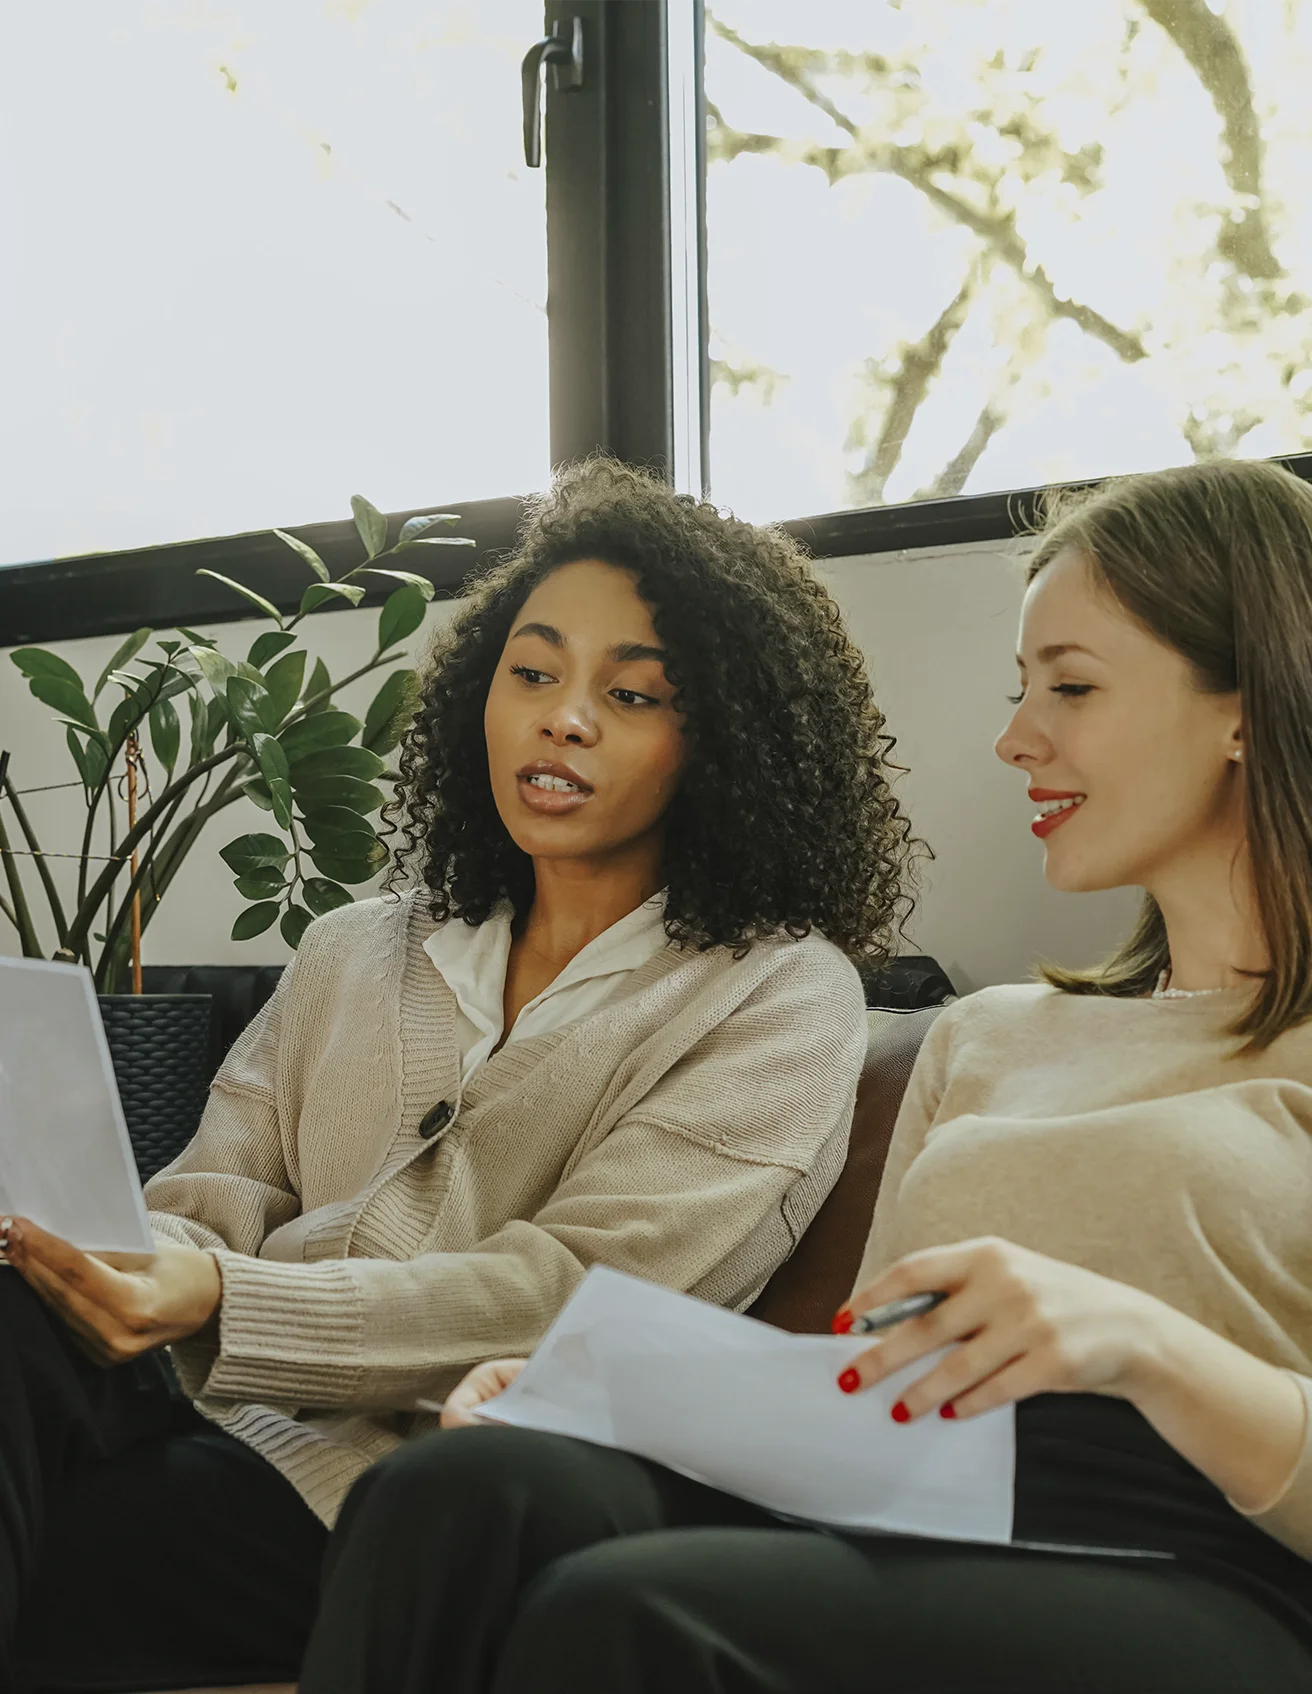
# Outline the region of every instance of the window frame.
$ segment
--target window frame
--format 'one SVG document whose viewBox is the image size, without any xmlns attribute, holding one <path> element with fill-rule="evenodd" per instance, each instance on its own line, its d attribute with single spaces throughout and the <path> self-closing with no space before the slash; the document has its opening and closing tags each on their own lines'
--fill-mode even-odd
<svg viewBox="0 0 1312 1694">
<path fill-rule="evenodd" d="M 582 89 L 555 89 L 550 72 L 544 80 L 550 448 L 555 466 L 600 450 L 658 470 L 692 493 L 708 484 L 709 387 L 707 350 L 703 0 L 544 0 L 544 33 L 582 18 L 585 63 Z M 250 615 L 247 602 L 196 570 L 210 567 L 238 577 L 284 612 L 295 612 L 305 585 L 304 568 L 268 529 L 257 532 L 0 567 L 0 647 L 124 633 L 148 623 L 157 628 L 236 621 Z M 1034 528 L 1046 489 L 1027 488 L 825 513 L 782 522 L 819 560 L 1009 540 Z M 429 549 L 409 567 L 429 575 L 441 593 L 454 594 L 471 573 L 512 549 L 525 509 L 521 496 L 478 500 L 437 500 L 422 509 L 457 513 L 451 533 L 473 538 L 473 548 Z M 359 543 L 350 521 L 293 525 L 332 568 L 358 563 Z M 670 119 L 691 106 L 695 124 L 694 166 L 672 185 Z M 671 29 L 693 32 L 694 88 L 670 88 Z M 1273 460 L 1312 483 L 1312 451 Z M 389 513 L 391 527 L 414 513 Z M 674 358 L 684 361 L 676 384 Z M 694 177 L 695 206 L 686 190 Z M 379 589 L 364 604 L 386 597 Z"/>
</svg>

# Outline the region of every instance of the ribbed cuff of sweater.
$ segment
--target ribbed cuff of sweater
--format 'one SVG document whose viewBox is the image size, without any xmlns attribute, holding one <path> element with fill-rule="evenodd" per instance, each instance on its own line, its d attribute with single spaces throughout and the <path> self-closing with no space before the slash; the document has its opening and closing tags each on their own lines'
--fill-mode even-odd
<svg viewBox="0 0 1312 1694">
<path fill-rule="evenodd" d="M 214 1252 L 223 1279 L 219 1347 L 203 1383 L 193 1391 L 194 1397 L 302 1406 L 332 1407 L 350 1403 L 357 1397 L 364 1370 L 361 1363 L 365 1302 L 347 1261 L 332 1260 L 309 1264 L 269 1261 L 224 1250 Z"/>
</svg>

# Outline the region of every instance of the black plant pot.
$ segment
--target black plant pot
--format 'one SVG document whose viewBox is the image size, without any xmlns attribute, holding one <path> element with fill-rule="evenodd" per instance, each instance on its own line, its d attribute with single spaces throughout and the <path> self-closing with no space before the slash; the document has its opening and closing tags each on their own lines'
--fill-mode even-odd
<svg viewBox="0 0 1312 1694">
<path fill-rule="evenodd" d="M 213 1001 L 210 995 L 196 994 L 100 995 L 99 1003 L 118 1088 L 140 1175 L 144 1181 L 171 1161 L 191 1139 L 199 1123 L 213 1071 Z"/>
</svg>

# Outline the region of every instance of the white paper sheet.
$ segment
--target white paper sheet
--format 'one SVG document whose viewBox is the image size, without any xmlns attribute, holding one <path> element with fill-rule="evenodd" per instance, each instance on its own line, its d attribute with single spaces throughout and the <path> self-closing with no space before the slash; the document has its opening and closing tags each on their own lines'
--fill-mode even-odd
<svg viewBox="0 0 1312 1694">
<path fill-rule="evenodd" d="M 959 1423 L 932 1417 L 899 1426 L 889 1414 L 904 1387 L 930 1370 L 939 1353 L 854 1396 L 837 1389 L 836 1377 L 863 1345 L 850 1337 L 796 1336 L 600 1266 L 592 1268 L 514 1384 L 479 1410 L 484 1420 L 573 1435 L 633 1452 L 791 1517 L 839 1527 L 998 1543 L 1011 1540 L 1015 1465 L 1014 1411 L 1011 1405 Z"/>
<path fill-rule="evenodd" d="M 141 1188 L 122 1111 L 90 974 L 84 967 L 0 957 L 0 1211 L 22 1215 L 85 1250 L 148 1253 L 154 1250 Z"/>
</svg>

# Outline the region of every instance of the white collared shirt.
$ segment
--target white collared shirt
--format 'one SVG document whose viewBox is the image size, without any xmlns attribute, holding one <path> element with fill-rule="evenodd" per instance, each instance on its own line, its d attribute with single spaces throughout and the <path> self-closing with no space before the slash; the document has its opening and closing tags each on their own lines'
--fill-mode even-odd
<svg viewBox="0 0 1312 1694">
<path fill-rule="evenodd" d="M 640 905 L 587 944 L 552 982 L 522 1008 L 505 1044 L 555 1031 L 593 1011 L 620 992 L 631 974 L 666 945 L 664 892 Z M 504 1024 L 504 994 L 511 935 L 512 907 L 504 901 L 482 925 L 472 926 L 453 918 L 436 929 L 423 946 L 457 1000 L 457 1030 L 462 1062 L 461 1088 L 501 1043 Z"/>
</svg>

